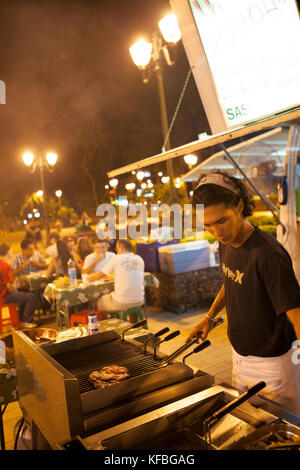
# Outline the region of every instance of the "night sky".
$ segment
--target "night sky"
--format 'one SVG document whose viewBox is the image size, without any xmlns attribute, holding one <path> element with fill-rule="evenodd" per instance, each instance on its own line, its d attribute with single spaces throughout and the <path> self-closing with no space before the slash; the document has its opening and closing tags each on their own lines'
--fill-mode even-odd
<svg viewBox="0 0 300 470">
<path fill-rule="evenodd" d="M 105 172 L 160 152 L 163 144 L 156 76 L 150 75 L 148 84 L 143 84 L 141 74 L 132 62 L 128 49 L 141 35 L 149 40 L 161 17 L 170 12 L 169 1 L 163 0 L 0 0 L 0 79 L 6 82 L 6 105 L 0 105 L 0 145 L 1 199 L 16 208 L 20 206 L 25 194 L 35 191 L 40 187 L 38 172 L 32 176 L 22 161 L 22 153 L 27 150 L 42 154 L 49 150 L 55 151 L 60 159 L 52 174 L 46 174 L 46 181 L 50 196 L 58 188 L 63 189 L 65 201 L 77 209 L 82 209 L 79 199 L 85 199 L 87 205 L 91 197 L 90 185 L 80 166 L 82 152 L 87 148 L 87 141 L 97 146 L 96 159 L 91 165 L 93 175 L 97 175 L 97 182 L 100 199 L 107 181 Z M 171 138 L 172 148 L 196 139 L 198 134 L 209 130 L 198 93 L 191 77 Z M 189 67 L 181 42 L 176 49 L 176 64 L 172 67 L 165 66 L 164 74 L 169 121 L 174 113 Z M 179 165 L 176 169 L 177 174 L 183 171 Z"/>
</svg>

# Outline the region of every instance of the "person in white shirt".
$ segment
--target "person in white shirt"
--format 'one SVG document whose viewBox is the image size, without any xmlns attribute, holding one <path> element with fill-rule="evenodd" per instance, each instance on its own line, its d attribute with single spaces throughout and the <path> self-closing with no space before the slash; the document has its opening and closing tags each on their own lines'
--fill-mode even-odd
<svg viewBox="0 0 300 470">
<path fill-rule="evenodd" d="M 97 310 L 110 312 L 127 309 L 133 307 L 144 305 L 144 262 L 142 258 L 132 252 L 132 243 L 128 240 L 119 239 L 116 245 L 117 255 L 111 258 L 105 266 L 98 273 L 90 274 L 87 280 L 92 281 L 103 278 L 107 275 L 114 274 L 115 284 L 115 289 L 112 293 L 101 296 L 97 301 Z"/>
<path fill-rule="evenodd" d="M 51 234 L 50 232 L 49 239 L 50 244 L 46 249 L 46 255 L 45 257 L 57 258 L 58 255 L 56 243 L 60 238 L 59 234 L 56 232 L 52 232 Z"/>
<path fill-rule="evenodd" d="M 94 252 L 90 254 L 85 257 L 82 269 L 82 274 L 89 274 L 96 273 L 102 270 L 103 267 L 107 264 L 109 260 L 115 256 L 115 253 L 107 251 L 109 247 L 109 242 L 106 240 L 96 239 L 94 246 Z"/>
</svg>

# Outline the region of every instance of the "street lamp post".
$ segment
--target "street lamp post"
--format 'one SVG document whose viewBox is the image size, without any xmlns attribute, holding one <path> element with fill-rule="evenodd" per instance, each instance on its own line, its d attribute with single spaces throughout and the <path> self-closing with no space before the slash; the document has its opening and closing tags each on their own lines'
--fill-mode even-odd
<svg viewBox="0 0 300 470">
<path fill-rule="evenodd" d="M 174 65 L 170 58 L 167 46 L 162 44 L 162 39 L 155 31 L 152 38 L 152 44 L 142 39 L 129 48 L 134 64 L 140 69 L 141 69 L 144 75 L 143 81 L 146 82 L 149 80 L 145 77 L 145 70 L 152 58 L 157 79 L 161 116 L 162 129 L 164 142 L 163 151 L 170 150 L 171 147 L 168 132 L 168 121 L 165 94 L 161 61 L 161 56 L 163 55 L 168 65 Z M 175 15 L 169 14 L 159 22 L 159 27 L 166 42 L 169 43 L 176 44 L 181 38 L 180 32 Z M 174 185 L 174 174 L 173 163 L 171 159 L 166 161 L 167 172 L 170 177 L 170 185 L 171 201 L 176 202 L 176 195 Z"/>
<path fill-rule="evenodd" d="M 43 193 L 43 203 L 44 221 L 46 233 L 46 240 L 48 243 L 49 235 L 49 225 L 48 221 L 47 200 L 47 195 L 45 187 L 44 170 L 45 165 L 49 172 L 53 171 L 53 168 L 57 161 L 57 155 L 54 153 L 48 153 L 46 157 L 39 155 L 35 160 L 34 154 L 30 152 L 26 152 L 23 156 L 23 161 L 25 165 L 29 167 L 33 174 L 37 166 L 39 167 L 40 176 L 41 190 Z"/>
</svg>

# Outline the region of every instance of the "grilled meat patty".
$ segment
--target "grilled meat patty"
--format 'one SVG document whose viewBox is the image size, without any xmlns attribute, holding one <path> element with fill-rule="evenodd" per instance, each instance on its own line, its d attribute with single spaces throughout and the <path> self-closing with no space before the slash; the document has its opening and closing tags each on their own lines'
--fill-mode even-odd
<svg viewBox="0 0 300 470">
<path fill-rule="evenodd" d="M 128 369 L 124 367 L 116 365 L 112 365 L 110 366 L 106 366 L 98 371 L 93 371 L 89 376 L 89 380 L 95 388 L 103 388 L 112 384 L 117 383 L 129 377 Z"/>
</svg>

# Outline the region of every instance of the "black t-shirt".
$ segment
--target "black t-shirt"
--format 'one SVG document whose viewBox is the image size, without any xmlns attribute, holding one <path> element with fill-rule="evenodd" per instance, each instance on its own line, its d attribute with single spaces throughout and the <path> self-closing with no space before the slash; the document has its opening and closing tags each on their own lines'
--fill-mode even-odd
<svg viewBox="0 0 300 470">
<path fill-rule="evenodd" d="M 228 322 L 228 337 L 234 349 L 241 355 L 250 355 L 262 357 L 271 357 L 283 355 L 291 348 L 292 342 L 296 340 L 295 332 L 292 324 L 286 315 L 286 311 L 300 306 L 300 288 L 294 273 L 290 256 L 281 244 L 272 236 L 255 227 L 254 231 L 241 247 L 235 248 L 229 245 L 220 245 L 220 256 L 225 292 L 225 299 Z"/>
</svg>

